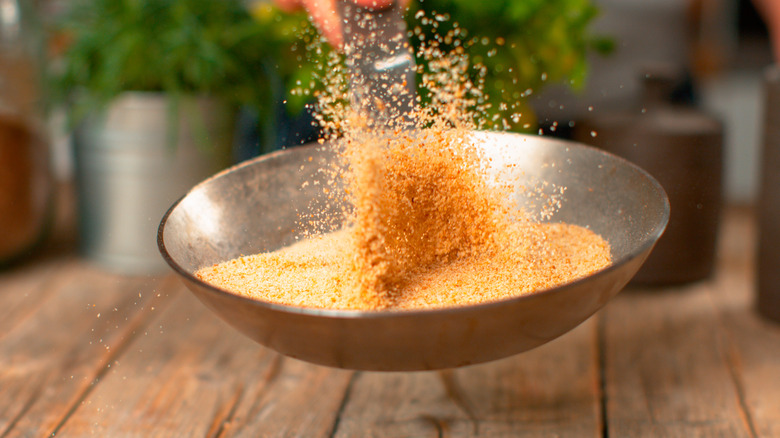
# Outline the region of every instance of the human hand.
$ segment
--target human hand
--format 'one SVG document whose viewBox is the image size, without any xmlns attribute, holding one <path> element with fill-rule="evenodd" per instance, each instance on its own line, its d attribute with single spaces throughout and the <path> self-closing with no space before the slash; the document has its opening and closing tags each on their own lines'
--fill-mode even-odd
<svg viewBox="0 0 780 438">
<path fill-rule="evenodd" d="M 311 20 L 321 33 L 334 47 L 341 48 L 343 45 L 343 39 L 342 28 L 339 18 L 335 2 L 344 0 L 274 0 L 281 9 L 289 12 L 303 8 L 308 12 Z M 391 6 L 396 0 L 350 0 L 361 7 L 371 9 L 382 9 Z M 407 7 L 410 0 L 398 0 L 401 7 Z"/>
</svg>

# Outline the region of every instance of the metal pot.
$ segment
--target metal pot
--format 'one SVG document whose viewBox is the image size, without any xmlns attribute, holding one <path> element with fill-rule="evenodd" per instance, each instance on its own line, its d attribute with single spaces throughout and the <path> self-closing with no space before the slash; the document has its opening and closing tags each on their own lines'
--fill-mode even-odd
<svg viewBox="0 0 780 438">
<path fill-rule="evenodd" d="M 322 365 L 363 370 L 404 371 L 449 368 L 493 360 L 529 350 L 566 333 L 596 312 L 630 280 L 652 249 L 669 219 L 669 205 L 662 187 L 643 170 L 611 154 L 576 143 L 515 134 L 475 133 L 474 138 L 499 180 L 517 188 L 517 197 L 525 196 L 525 187 L 532 187 L 542 181 L 567 188 L 564 201 L 552 220 L 588 227 L 609 241 L 614 265 L 586 277 L 544 291 L 488 303 L 456 307 L 407 311 L 360 311 L 316 309 L 270 303 L 232 294 L 204 282 L 193 275 L 197 269 L 241 256 L 281 248 L 312 231 L 298 225 L 301 212 L 312 212 L 323 218 L 339 218 L 343 212 L 338 206 L 343 194 L 333 190 L 324 196 L 321 185 L 305 183 L 328 179 L 321 171 L 335 161 L 335 149 L 315 144 L 281 151 L 245 162 L 200 183 L 171 208 L 161 221 L 158 237 L 159 251 L 185 284 L 207 307 L 250 338 L 283 354 Z M 329 203 L 315 202 L 327 195 Z"/>
<path fill-rule="evenodd" d="M 173 102 L 163 94 L 134 92 L 122 95 L 105 110 L 86 119 L 75 132 L 74 141 L 80 241 L 81 252 L 88 258 L 113 271 L 129 274 L 146 274 L 160 272 L 165 266 L 157 254 L 155 242 L 157 224 L 169 205 L 200 180 L 230 165 L 235 118 L 235 109 L 219 100 L 206 97 L 184 97 Z"/>
</svg>

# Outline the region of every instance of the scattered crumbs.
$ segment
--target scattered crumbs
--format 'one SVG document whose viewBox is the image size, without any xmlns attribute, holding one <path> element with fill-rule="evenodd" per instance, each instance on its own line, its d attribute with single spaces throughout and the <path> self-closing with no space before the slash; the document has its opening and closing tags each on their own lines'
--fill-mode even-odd
<svg viewBox="0 0 780 438">
<path fill-rule="evenodd" d="M 471 133 L 487 127 L 509 127 L 506 121 L 485 120 L 490 103 L 480 79 L 473 83 L 468 72 L 484 70 L 484 66 L 471 65 L 460 44 L 447 53 L 442 47 L 458 39 L 458 27 L 441 38 L 424 44 L 417 56 L 427 60 L 427 69 L 417 71 L 424 91 L 411 114 L 397 114 L 394 107 L 370 118 L 348 103 L 347 70 L 336 52 L 322 68 L 328 73 L 319 75 L 325 90 L 317 93 L 318 103 L 314 116 L 326 134 L 328 147 L 336 148 L 340 159 L 324 172 L 328 177 L 319 200 L 325 208 L 341 192 L 351 208 L 344 208 L 337 224 L 327 215 L 299 218 L 297 226 L 310 234 L 292 245 L 273 252 L 244 256 L 196 271 L 197 278 L 228 291 L 262 301 L 313 308 L 371 310 L 437 308 L 499 300 L 561 285 L 609 266 L 611 260 L 609 243 L 590 230 L 570 224 L 540 223 L 512 202 L 513 181 L 490 180 L 486 172 L 484 149 Z M 542 182 L 539 187 L 528 190 L 530 200 L 543 206 L 541 219 L 549 219 L 559 207 L 565 189 Z M 396 99 L 410 100 L 400 88 Z"/>
</svg>

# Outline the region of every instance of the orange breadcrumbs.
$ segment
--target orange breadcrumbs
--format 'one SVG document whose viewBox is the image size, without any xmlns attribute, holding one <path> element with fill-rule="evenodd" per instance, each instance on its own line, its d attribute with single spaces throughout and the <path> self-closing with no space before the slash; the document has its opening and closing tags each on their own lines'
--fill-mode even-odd
<svg viewBox="0 0 780 438">
<path fill-rule="evenodd" d="M 432 129 L 412 136 L 404 134 L 389 139 L 362 133 L 359 142 L 353 138 L 342 144 L 347 197 L 354 209 L 346 215 L 345 229 L 312 237 L 277 251 L 244 257 L 199 270 L 196 274 L 201 280 L 231 292 L 264 301 L 304 307 L 365 310 L 434 308 L 492 301 L 554 287 L 585 276 L 610 264 L 609 244 L 592 231 L 575 225 L 537 223 L 522 214 L 522 208 L 509 202 L 512 185 L 507 183 L 489 184 L 476 143 L 468 132 L 455 129 L 438 130 Z"/>
<path fill-rule="evenodd" d="M 602 238 L 585 228 L 564 224 L 528 224 L 515 226 L 506 234 L 504 244 L 494 251 L 429 266 L 427 270 L 409 276 L 401 293 L 396 294 L 384 306 L 363 299 L 356 293 L 359 282 L 354 265 L 350 230 L 343 230 L 302 241 L 278 251 L 243 257 L 200 270 L 196 274 L 202 280 L 223 289 L 258 300 L 304 307 L 365 310 L 385 308 L 412 309 L 465 305 L 523 295 L 565 283 L 587 275 L 610 264 L 609 246 Z"/>
<path fill-rule="evenodd" d="M 322 189 L 326 204 L 340 190 L 337 181 L 345 182 L 344 196 L 352 207 L 345 211 L 342 230 L 313 236 L 278 251 L 242 257 L 196 271 L 196 277 L 222 289 L 258 300 L 303 307 L 364 310 L 438 308 L 499 300 L 561 285 L 604 268 L 611 264 L 609 243 L 591 231 L 575 225 L 538 223 L 528 217 L 511 194 L 516 187 L 513 181 L 490 180 L 483 150 L 470 133 L 483 126 L 475 124 L 476 115 L 489 105 L 480 85 L 469 81 L 469 64 L 462 49 L 444 54 L 435 44 L 421 49 L 419 56 L 429 60 L 426 70 L 420 70 L 421 83 L 426 85 L 428 106 L 418 106 L 410 117 L 369 119 L 345 106 L 347 99 L 343 74 L 331 74 L 324 93 L 318 94 L 320 104 L 316 117 L 330 137 L 329 147 L 339 147 L 340 162 L 331 170 L 331 185 Z M 330 223 L 313 212 L 301 221 L 303 231 L 329 229 Z M 328 71 L 341 72 L 335 62 L 327 66 Z M 560 199 L 550 198 L 549 203 L 556 206 Z"/>
</svg>

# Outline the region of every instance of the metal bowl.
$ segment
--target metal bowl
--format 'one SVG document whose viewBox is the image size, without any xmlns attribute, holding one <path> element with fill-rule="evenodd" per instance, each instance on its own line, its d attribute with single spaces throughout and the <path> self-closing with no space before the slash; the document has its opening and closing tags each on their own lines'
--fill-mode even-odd
<svg viewBox="0 0 780 438">
<path fill-rule="evenodd" d="M 661 235 L 669 219 L 669 204 L 663 189 L 649 174 L 625 160 L 581 144 L 532 136 L 481 132 L 475 134 L 496 169 L 505 169 L 509 162 L 517 165 L 500 176 L 517 185 L 517 197 L 526 193 L 519 188 L 545 181 L 567 188 L 562 206 L 551 220 L 584 226 L 603 236 L 611 244 L 612 266 L 571 283 L 524 296 L 489 303 L 431 310 L 403 311 L 354 311 L 320 310 L 260 302 L 224 291 L 198 280 L 192 273 L 199 268 L 244 255 L 277 249 L 294 242 L 301 230 L 294 227 L 301 211 L 309 209 L 322 187 L 303 182 L 323 178 L 318 169 L 335 158 L 329 147 L 305 146 L 282 151 L 237 165 L 195 186 L 164 215 L 158 231 L 158 246 L 167 263 L 179 274 L 188 288 L 208 307 L 234 327 L 256 341 L 283 354 L 317 364 L 350 369 L 397 371 L 450 368 L 494 360 L 529 350 L 566 333 L 596 312 L 633 277 Z"/>
</svg>

